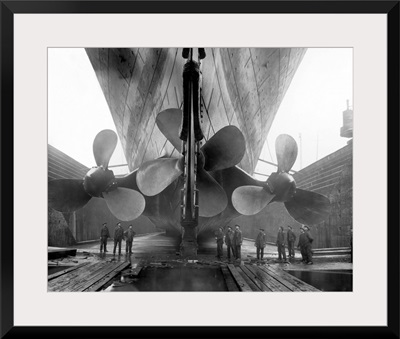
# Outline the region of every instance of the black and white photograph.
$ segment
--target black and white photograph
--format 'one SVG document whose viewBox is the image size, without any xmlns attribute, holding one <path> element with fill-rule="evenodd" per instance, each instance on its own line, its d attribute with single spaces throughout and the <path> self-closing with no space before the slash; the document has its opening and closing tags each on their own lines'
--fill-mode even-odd
<svg viewBox="0 0 400 339">
<path fill-rule="evenodd" d="M 202 47 L 47 48 L 48 92 L 47 158 L 48 164 L 48 261 L 47 292 L 353 292 L 353 47 L 222 48 Z"/>
<path fill-rule="evenodd" d="M 2 192 L 0 337 L 46 336 L 76 338 L 164 337 L 323 338 L 334 337 L 399 338 L 399 247 L 398 207 L 399 1 L 254 1 L 28 1 L 1 1 L 2 147 Z"/>
</svg>

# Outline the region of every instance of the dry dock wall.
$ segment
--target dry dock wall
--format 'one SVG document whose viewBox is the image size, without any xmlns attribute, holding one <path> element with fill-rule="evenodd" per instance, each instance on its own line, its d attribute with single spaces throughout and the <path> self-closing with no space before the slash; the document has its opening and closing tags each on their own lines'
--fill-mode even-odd
<svg viewBox="0 0 400 339">
<path fill-rule="evenodd" d="M 311 227 L 311 233 L 315 239 L 313 248 L 344 247 L 350 246 L 350 230 L 352 227 L 352 201 L 353 197 L 352 162 L 352 156 L 353 146 L 351 140 L 348 145 L 310 165 L 298 172 L 294 176 L 295 180 L 298 187 L 307 190 L 313 191 L 327 196 L 330 200 L 332 209 L 328 219 L 324 222 L 318 225 Z M 232 222 L 232 225 L 237 224 L 241 225 L 245 237 L 252 238 L 256 238 L 259 228 L 264 228 L 266 232 L 268 241 L 275 242 L 278 229 L 280 225 L 286 226 L 291 224 L 295 233 L 299 235 L 299 229 L 301 225 L 290 216 L 282 203 L 273 203 L 256 215 L 252 216 L 243 216 L 239 217 Z"/>
</svg>

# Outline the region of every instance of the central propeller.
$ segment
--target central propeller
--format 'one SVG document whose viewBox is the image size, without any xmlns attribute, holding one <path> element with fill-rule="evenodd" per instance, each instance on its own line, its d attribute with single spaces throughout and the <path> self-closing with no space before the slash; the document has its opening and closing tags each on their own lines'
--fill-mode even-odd
<svg viewBox="0 0 400 339">
<path fill-rule="evenodd" d="M 330 202 L 328 198 L 320 194 L 313 192 L 304 190 L 297 188 L 294 178 L 288 173 L 296 161 L 298 150 L 296 141 L 289 135 L 282 134 L 278 136 L 275 145 L 278 167 L 278 171 L 271 174 L 267 181 L 259 186 L 243 186 L 239 187 L 233 192 L 232 199 L 232 204 L 239 213 L 246 215 L 253 215 L 259 212 L 271 202 L 283 202 L 287 210 L 292 217 L 299 222 L 304 224 L 311 225 L 319 224 L 326 219 L 330 212 Z"/>
<path fill-rule="evenodd" d="M 237 127 L 231 125 L 223 128 L 216 133 L 201 147 L 198 157 L 197 168 L 197 182 L 199 193 L 199 215 L 205 217 L 210 217 L 221 213 L 226 207 L 228 203 L 228 199 L 223 189 L 217 182 L 208 172 L 228 168 L 234 166 L 240 162 L 245 152 L 245 143 L 244 136 Z M 142 193 L 149 196 L 153 196 L 161 192 L 180 176 L 183 172 L 183 157 L 178 158 L 161 158 L 144 163 L 139 169 L 137 176 L 137 185 Z M 179 137 L 180 124 L 182 120 L 182 111 L 179 109 L 168 109 L 159 113 L 156 120 L 157 126 L 171 144 L 180 151 L 182 142 Z"/>
<path fill-rule="evenodd" d="M 145 207 L 145 200 L 142 194 L 135 190 L 122 187 L 119 187 L 118 181 L 115 177 L 112 171 L 108 169 L 108 164 L 117 144 L 117 134 L 111 130 L 103 130 L 96 135 L 93 144 L 93 152 L 97 166 L 90 169 L 83 179 L 58 179 L 50 181 L 48 189 L 49 202 L 49 206 L 56 210 L 63 212 L 72 212 L 85 206 L 88 201 L 93 197 L 104 198 L 110 210 L 119 220 L 128 221 L 135 219 L 141 215 Z"/>
</svg>

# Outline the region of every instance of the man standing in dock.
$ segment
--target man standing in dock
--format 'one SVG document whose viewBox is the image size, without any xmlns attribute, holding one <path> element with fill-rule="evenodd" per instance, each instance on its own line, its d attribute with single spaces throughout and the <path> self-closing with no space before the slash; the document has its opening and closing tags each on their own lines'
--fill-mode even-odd
<svg viewBox="0 0 400 339">
<path fill-rule="evenodd" d="M 294 258 L 295 256 L 294 246 L 296 238 L 296 236 L 294 232 L 292 230 L 292 226 L 288 225 L 287 238 L 288 250 L 288 254 L 289 258 Z"/>
<path fill-rule="evenodd" d="M 217 257 L 220 261 L 222 259 L 223 255 L 223 247 L 224 235 L 222 227 L 219 227 L 219 228 L 216 234 L 217 248 Z"/>
<path fill-rule="evenodd" d="M 131 225 L 130 224 L 128 230 L 124 232 L 124 236 L 126 241 L 126 252 L 127 254 L 131 254 L 132 252 L 132 246 L 134 237 L 136 233 L 136 232 L 133 231 L 133 226 Z"/>
<path fill-rule="evenodd" d="M 303 226 L 303 227 L 305 231 L 305 245 L 304 250 L 306 254 L 306 262 L 308 265 L 312 265 L 313 264 L 312 259 L 312 243 L 314 239 L 313 238 L 309 232 L 309 227 L 306 225 Z"/>
<path fill-rule="evenodd" d="M 101 241 L 100 248 L 100 254 L 102 251 L 104 246 L 104 252 L 108 252 L 107 249 L 107 240 L 110 236 L 109 231 L 107 227 L 107 222 L 103 223 L 103 226 L 101 230 L 100 243 Z"/>
<path fill-rule="evenodd" d="M 113 254 L 115 255 L 117 245 L 118 243 L 119 249 L 119 255 L 121 255 L 121 245 L 124 233 L 123 229 L 120 222 L 118 222 L 116 227 L 114 231 L 114 247 Z"/>
<path fill-rule="evenodd" d="M 240 227 L 239 225 L 235 225 L 235 231 L 233 240 L 235 251 L 235 256 L 236 260 L 240 260 L 241 258 L 241 254 L 242 236 L 242 232 L 240 231 Z"/>
<path fill-rule="evenodd" d="M 264 249 L 266 245 L 266 237 L 264 231 L 264 229 L 260 229 L 260 231 L 256 238 L 255 245 L 257 249 L 257 259 L 260 260 L 260 259 L 263 260 L 264 253 Z"/>
<path fill-rule="evenodd" d="M 231 250 L 234 259 L 236 257 L 234 249 L 233 238 L 234 238 L 234 234 L 231 227 L 229 226 L 228 225 L 228 230 L 226 234 L 225 235 L 225 243 L 227 247 L 227 257 L 229 261 L 231 257 Z"/>
<path fill-rule="evenodd" d="M 305 245 L 307 240 L 306 239 L 306 235 L 303 226 L 303 224 L 300 229 L 300 234 L 298 243 L 298 247 L 300 250 L 302 258 L 302 262 L 307 262 L 307 256 L 305 250 Z"/>
<path fill-rule="evenodd" d="M 284 227 L 280 226 L 278 232 L 276 246 L 277 244 L 278 254 L 278 258 L 281 262 L 282 258 L 282 254 L 285 262 L 286 262 L 285 243 L 285 239 L 284 235 L 283 228 Z"/>
</svg>

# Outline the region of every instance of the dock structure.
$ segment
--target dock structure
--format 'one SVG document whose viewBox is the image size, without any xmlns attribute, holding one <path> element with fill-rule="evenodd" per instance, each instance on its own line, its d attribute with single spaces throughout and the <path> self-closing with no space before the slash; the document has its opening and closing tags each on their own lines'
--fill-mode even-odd
<svg viewBox="0 0 400 339">
<path fill-rule="evenodd" d="M 286 272 L 278 267 L 270 265 L 255 265 L 251 264 L 239 265 L 227 264 L 230 274 L 224 272 L 224 277 L 229 291 L 254 292 L 318 292 L 321 291 Z"/>
<path fill-rule="evenodd" d="M 196 275 L 196 279 L 204 279 L 204 290 L 211 292 L 216 285 L 218 291 L 243 292 L 316 292 L 320 290 L 286 272 L 286 264 L 276 263 L 274 259 L 259 261 L 252 257 L 254 249 L 253 243 L 245 239 L 242 254 L 244 259 L 240 261 L 230 260 L 216 260 L 215 256 L 216 246 L 214 242 L 207 243 L 199 254 L 198 260 L 185 260 L 179 257 L 175 250 L 178 244 L 175 240 L 160 233 L 156 233 L 134 238 L 133 255 L 115 255 L 111 253 L 103 254 L 98 253 L 98 243 L 89 243 L 77 245 L 78 251 L 76 256 L 66 258 L 58 262 L 59 271 L 48 275 L 48 292 L 92 292 L 105 290 L 110 291 L 122 290 L 149 291 L 153 290 L 162 291 L 168 291 L 175 290 L 176 285 L 188 286 L 193 283 L 189 281 L 192 274 Z M 185 274 L 184 281 L 171 281 L 169 285 L 166 281 L 170 279 L 182 279 Z M 53 269 L 55 260 L 51 260 Z M 213 284 L 207 281 L 214 280 Z M 68 262 L 74 266 L 68 266 Z"/>
<path fill-rule="evenodd" d="M 48 292 L 92 292 L 101 290 L 103 287 L 130 265 L 130 262 L 119 262 L 97 261 L 99 262 L 84 263 L 59 272 L 57 272 L 48 276 Z"/>
</svg>

